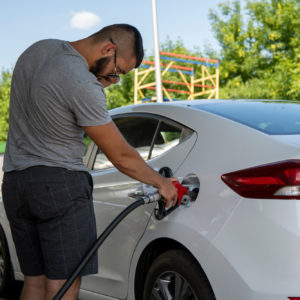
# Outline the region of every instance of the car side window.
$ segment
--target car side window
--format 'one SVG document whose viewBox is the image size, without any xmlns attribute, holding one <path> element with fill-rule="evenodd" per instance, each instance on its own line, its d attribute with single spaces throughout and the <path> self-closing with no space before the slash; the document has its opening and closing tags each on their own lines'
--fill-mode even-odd
<svg viewBox="0 0 300 300">
<path fill-rule="evenodd" d="M 116 125 L 124 137 L 131 146 L 141 155 L 144 160 L 147 160 L 149 156 L 149 153 L 156 129 L 159 121 L 154 118 L 141 117 L 135 116 L 125 117 L 114 119 Z M 93 170 L 97 170 L 106 168 L 114 166 L 107 158 L 103 152 L 99 148 L 94 163 Z"/>
<path fill-rule="evenodd" d="M 192 130 L 182 125 L 170 120 L 165 120 L 165 118 L 151 116 L 147 117 L 143 116 L 127 116 L 125 117 L 120 117 L 113 119 L 116 125 L 126 140 L 141 156 L 145 161 L 159 156 L 180 143 L 190 136 L 193 132 Z M 98 170 L 113 167 L 112 163 L 107 158 L 101 149 L 98 149 L 92 170 Z"/>
<path fill-rule="evenodd" d="M 158 156 L 179 144 L 180 139 L 182 132 L 182 128 L 177 126 L 166 123 L 162 121 L 160 124 L 159 129 L 155 138 L 153 148 L 150 154 L 150 157 L 153 158 Z"/>
</svg>

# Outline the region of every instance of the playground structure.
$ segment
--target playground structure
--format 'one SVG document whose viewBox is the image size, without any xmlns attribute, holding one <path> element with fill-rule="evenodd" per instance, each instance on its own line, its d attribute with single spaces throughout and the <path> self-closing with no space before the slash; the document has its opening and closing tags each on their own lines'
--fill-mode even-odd
<svg viewBox="0 0 300 300">
<path fill-rule="evenodd" d="M 161 70 L 163 97 L 164 101 L 171 101 L 178 100 L 178 95 L 182 94 L 186 95 L 185 99 L 189 100 L 198 99 L 203 99 L 206 95 L 206 99 L 219 98 L 219 64 L 218 60 L 210 59 L 199 57 L 179 54 L 164 52 L 160 52 L 161 66 Z M 156 87 L 154 72 L 155 74 L 155 65 L 153 61 L 143 61 L 141 66 L 135 70 L 135 78 L 134 101 L 135 104 L 143 102 L 156 101 L 155 91 Z M 171 76 L 171 78 L 175 80 L 165 80 L 167 73 L 169 78 L 171 74 L 167 72 L 176 73 Z M 200 64 L 201 70 L 196 69 Z"/>
</svg>

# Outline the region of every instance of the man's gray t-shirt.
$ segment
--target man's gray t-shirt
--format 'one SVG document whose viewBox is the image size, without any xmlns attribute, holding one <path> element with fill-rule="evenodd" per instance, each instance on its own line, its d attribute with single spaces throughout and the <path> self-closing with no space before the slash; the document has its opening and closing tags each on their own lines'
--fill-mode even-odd
<svg viewBox="0 0 300 300">
<path fill-rule="evenodd" d="M 92 126 L 108 124 L 111 120 L 107 110 L 106 101 L 103 87 L 89 70 L 88 63 L 68 42 L 50 39 L 38 42 L 27 49 L 19 58 L 14 70 L 11 89 L 10 103 L 9 130 L 3 168 L 5 172 L 20 170 L 39 165 L 61 167 L 71 170 L 88 170 L 83 163 L 85 145 L 83 140 L 84 132 L 81 126 Z"/>
</svg>

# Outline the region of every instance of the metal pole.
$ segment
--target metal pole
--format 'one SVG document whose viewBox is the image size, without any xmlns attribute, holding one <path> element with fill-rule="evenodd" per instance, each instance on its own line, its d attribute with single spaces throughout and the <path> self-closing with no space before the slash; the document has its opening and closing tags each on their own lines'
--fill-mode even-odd
<svg viewBox="0 0 300 300">
<path fill-rule="evenodd" d="M 162 85 L 161 75 L 160 58 L 159 40 L 158 37 L 157 21 L 156 10 L 156 0 L 152 0 L 152 9 L 153 23 L 154 43 L 154 50 L 155 64 L 155 68 L 156 88 L 156 92 L 157 102 L 163 102 Z"/>
</svg>

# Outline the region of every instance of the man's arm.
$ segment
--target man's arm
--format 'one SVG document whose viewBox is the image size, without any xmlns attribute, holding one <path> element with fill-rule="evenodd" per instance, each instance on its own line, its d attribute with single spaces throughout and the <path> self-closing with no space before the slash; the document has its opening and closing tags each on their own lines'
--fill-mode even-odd
<svg viewBox="0 0 300 300">
<path fill-rule="evenodd" d="M 177 198 L 177 191 L 171 182 L 172 180 L 164 177 L 147 165 L 137 151 L 129 145 L 113 122 L 108 123 L 108 124 L 96 126 L 87 126 L 83 128 L 86 133 L 97 145 L 112 163 L 117 168 L 123 173 L 133 178 L 142 182 L 153 186 L 157 188 L 159 192 L 164 198 L 167 206 L 173 201 L 173 205 L 175 205 Z"/>
</svg>

